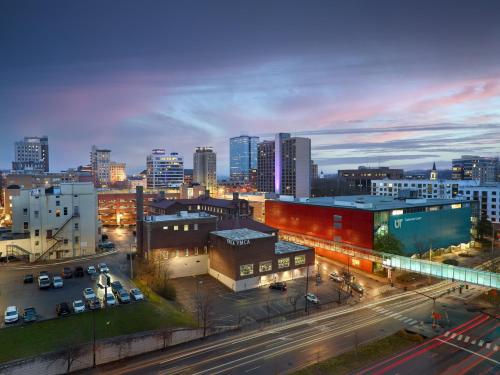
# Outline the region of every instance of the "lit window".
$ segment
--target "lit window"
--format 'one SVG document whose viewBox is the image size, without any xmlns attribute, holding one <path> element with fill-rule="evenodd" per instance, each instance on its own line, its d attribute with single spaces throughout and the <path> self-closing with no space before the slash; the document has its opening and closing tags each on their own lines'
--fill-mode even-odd
<svg viewBox="0 0 500 375">
<path fill-rule="evenodd" d="M 168 230 L 168 226 L 164 226 L 163 229 L 164 230 Z"/>
<path fill-rule="evenodd" d="M 252 275 L 253 273 L 253 264 L 246 264 L 240 266 L 240 276 L 245 276 Z"/>
<path fill-rule="evenodd" d="M 306 256 L 304 255 L 297 255 L 296 257 L 295 255 L 294 261 L 295 265 L 304 265 L 306 260 Z"/>
<path fill-rule="evenodd" d="M 183 226 L 183 230 L 186 231 L 190 230 L 189 229 L 189 225 L 187 224 L 186 224 Z"/>
<path fill-rule="evenodd" d="M 278 268 L 281 269 L 290 267 L 290 258 L 288 257 L 284 258 L 279 258 L 278 261 Z"/>
<path fill-rule="evenodd" d="M 198 230 L 198 225 L 196 222 L 194 225 L 194 230 Z"/>
<path fill-rule="evenodd" d="M 173 231 L 178 231 L 179 229 L 178 225 L 174 225 L 173 229 L 175 230 Z"/>
<path fill-rule="evenodd" d="M 61 211 L 58 207 L 58 209 L 56 209 L 55 213 L 56 217 L 60 217 L 61 213 Z"/>
<path fill-rule="evenodd" d="M 189 256 L 189 250 L 187 249 L 185 249 L 185 255 L 186 257 Z"/>
<path fill-rule="evenodd" d="M 272 261 L 264 261 L 259 263 L 259 272 L 263 273 L 264 272 L 272 271 Z"/>
<path fill-rule="evenodd" d="M 398 210 L 393 210 L 391 214 L 391 215 L 395 216 L 393 215 L 401 215 L 403 214 L 403 210 L 401 209 L 396 209 Z"/>
</svg>

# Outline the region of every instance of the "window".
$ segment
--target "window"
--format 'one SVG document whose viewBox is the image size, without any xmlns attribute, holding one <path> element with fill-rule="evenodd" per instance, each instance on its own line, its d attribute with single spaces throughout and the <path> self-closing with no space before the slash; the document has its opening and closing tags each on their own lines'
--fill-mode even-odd
<svg viewBox="0 0 500 375">
<path fill-rule="evenodd" d="M 27 230 L 28 228 L 28 222 L 24 222 L 23 225 L 24 230 Z"/>
<path fill-rule="evenodd" d="M 306 261 L 306 257 L 304 253 L 303 255 L 299 255 L 295 256 L 294 261 L 295 265 L 304 265 Z"/>
<path fill-rule="evenodd" d="M 23 210 L 23 215 L 27 215 L 28 214 L 28 210 L 29 209 L 25 208 Z"/>
<path fill-rule="evenodd" d="M 342 242 L 342 237 L 340 236 L 334 236 L 334 241 L 337 242 Z"/>
<path fill-rule="evenodd" d="M 46 237 L 47 239 L 51 239 L 52 237 L 52 230 L 47 230 L 46 233 Z"/>
<path fill-rule="evenodd" d="M 194 226 L 194 230 L 198 230 L 198 223 L 195 223 Z"/>
<path fill-rule="evenodd" d="M 77 230 L 79 229 L 79 223 L 74 223 L 74 229 Z"/>
<path fill-rule="evenodd" d="M 342 229 L 342 223 L 338 222 L 335 222 L 334 224 L 334 228 L 337 229 Z"/>
<path fill-rule="evenodd" d="M 68 215 L 68 209 L 69 208 L 65 207 L 63 209 L 63 215 L 66 215 L 64 216 Z"/>
<path fill-rule="evenodd" d="M 168 230 L 168 226 L 163 226 L 163 230 Z"/>
<path fill-rule="evenodd" d="M 56 206 L 60 206 L 60 201 L 58 200 L 56 200 Z"/>
<path fill-rule="evenodd" d="M 189 225 L 188 224 L 184 224 L 183 229 L 185 231 L 189 231 Z"/>
<path fill-rule="evenodd" d="M 78 244 L 79 240 L 79 236 L 75 236 L 74 239 L 74 243 L 77 244 Z"/>
<path fill-rule="evenodd" d="M 290 258 L 288 257 L 284 258 L 279 258 L 278 261 L 278 268 L 281 269 L 290 267 Z"/>
<path fill-rule="evenodd" d="M 35 232 L 35 236 L 38 237 L 39 235 L 39 231 L 40 233 L 39 229 L 36 229 Z"/>
<path fill-rule="evenodd" d="M 74 215 L 79 215 L 79 206 L 74 206 Z"/>
<path fill-rule="evenodd" d="M 179 229 L 178 225 L 174 225 L 173 229 L 174 231 L 178 231 Z"/>
<path fill-rule="evenodd" d="M 253 273 L 253 264 L 246 264 L 244 265 L 240 265 L 240 276 L 245 276 L 252 275 Z"/>
<path fill-rule="evenodd" d="M 39 246 L 39 241 L 35 241 L 35 246 Z"/>
<path fill-rule="evenodd" d="M 65 238 L 63 241 L 63 242 L 66 246 L 68 243 L 68 239 Z"/>
<path fill-rule="evenodd" d="M 189 249 L 186 248 L 185 251 L 185 255 L 186 257 L 189 256 Z"/>
<path fill-rule="evenodd" d="M 39 212 L 40 211 L 36 210 L 34 212 L 34 216 L 37 220 L 39 217 Z"/>
<path fill-rule="evenodd" d="M 335 222 L 340 221 L 342 221 L 342 216 L 340 215 L 334 215 L 334 220 Z"/>
<path fill-rule="evenodd" d="M 61 213 L 61 211 L 58 207 L 58 209 L 56 209 L 55 214 L 56 217 L 60 217 Z"/>
<path fill-rule="evenodd" d="M 272 271 L 272 261 L 264 261 L 259 263 L 259 272 L 263 273 L 264 272 Z"/>
</svg>

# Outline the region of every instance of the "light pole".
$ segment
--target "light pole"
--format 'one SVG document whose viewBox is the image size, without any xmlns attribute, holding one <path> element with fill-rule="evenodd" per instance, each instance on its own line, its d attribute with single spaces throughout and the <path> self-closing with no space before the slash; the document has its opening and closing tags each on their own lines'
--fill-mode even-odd
<svg viewBox="0 0 500 375">
<path fill-rule="evenodd" d="M 95 309 L 93 309 L 92 312 L 92 321 L 93 339 L 93 367 L 96 367 L 96 338 L 95 319 Z"/>
</svg>

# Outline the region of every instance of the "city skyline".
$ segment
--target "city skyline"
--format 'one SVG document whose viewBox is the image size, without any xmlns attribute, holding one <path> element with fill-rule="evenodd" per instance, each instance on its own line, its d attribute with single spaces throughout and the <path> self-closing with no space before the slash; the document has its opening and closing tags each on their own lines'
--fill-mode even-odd
<svg viewBox="0 0 500 375">
<path fill-rule="evenodd" d="M 153 3 L 140 7 L 64 3 L 48 12 L 43 5 L 8 4 L 0 16 L 6 58 L 1 61 L 0 122 L 4 131 L 0 140 L 0 169 L 9 169 L 14 157 L 12 144 L 25 136 L 47 134 L 51 144 L 51 172 L 86 163 L 89 146 L 96 144 L 112 149 L 116 159 L 126 163 L 130 173 L 143 170 L 145 157 L 152 148 L 162 148 L 190 156 L 202 140 L 217 152 L 220 175 L 229 173 L 229 138 L 245 134 L 271 140 L 277 132 L 312 138 L 312 157 L 326 174 L 363 165 L 428 169 L 434 160 L 439 168 L 450 168 L 452 159 L 465 154 L 498 156 L 500 140 L 500 26 L 496 19 L 498 3 L 483 2 L 469 6 L 464 2 L 401 4 L 386 1 L 375 4 L 320 2 L 306 9 L 298 3 L 240 4 L 219 1 L 208 4 Z M 118 17 L 122 22 L 108 22 Z M 189 157 L 185 167 L 192 167 Z"/>
</svg>

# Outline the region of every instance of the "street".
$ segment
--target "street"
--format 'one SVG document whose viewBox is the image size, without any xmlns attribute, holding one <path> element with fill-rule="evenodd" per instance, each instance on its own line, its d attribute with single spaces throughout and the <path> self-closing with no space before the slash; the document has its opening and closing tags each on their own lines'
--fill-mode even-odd
<svg viewBox="0 0 500 375">
<path fill-rule="evenodd" d="M 431 332 L 429 319 L 432 309 L 432 299 L 412 292 L 407 292 L 354 306 L 348 306 L 313 315 L 309 317 L 273 326 L 263 326 L 258 330 L 223 339 L 207 339 L 206 343 L 186 345 L 104 366 L 86 373 L 137 374 L 153 373 L 158 374 L 262 374 L 289 373 L 308 365 L 352 349 L 357 345 L 392 334 L 404 328 L 416 331 Z M 445 328 L 439 328 L 438 333 L 454 329 L 470 319 L 483 316 L 479 313 L 467 311 L 461 301 L 446 296 L 439 298 L 438 309 L 446 312 L 447 320 L 440 322 Z M 439 297 L 453 284 L 445 281 L 421 290 L 431 297 Z M 472 297 L 483 291 L 479 288 L 467 291 Z M 499 343 L 491 342 L 490 348 Z"/>
</svg>

